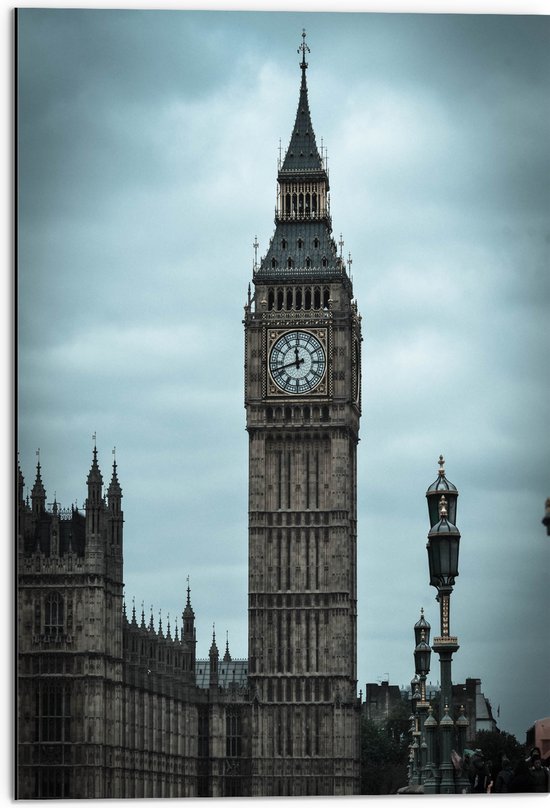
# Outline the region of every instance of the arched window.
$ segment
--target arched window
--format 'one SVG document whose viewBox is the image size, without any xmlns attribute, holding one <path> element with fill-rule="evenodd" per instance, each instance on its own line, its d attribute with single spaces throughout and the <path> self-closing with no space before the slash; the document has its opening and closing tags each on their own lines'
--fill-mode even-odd
<svg viewBox="0 0 550 808">
<path fill-rule="evenodd" d="M 273 310 L 274 306 L 274 297 L 275 299 L 273 287 L 268 290 L 268 310 Z"/>
<path fill-rule="evenodd" d="M 272 268 L 276 268 L 277 266 L 277 262 L 275 258 L 272 258 L 271 265 Z"/>
<path fill-rule="evenodd" d="M 45 613 L 44 630 L 45 634 L 54 635 L 59 635 L 63 633 L 64 625 L 64 601 L 62 597 L 59 593 L 54 592 L 48 595 L 45 600 Z"/>
</svg>

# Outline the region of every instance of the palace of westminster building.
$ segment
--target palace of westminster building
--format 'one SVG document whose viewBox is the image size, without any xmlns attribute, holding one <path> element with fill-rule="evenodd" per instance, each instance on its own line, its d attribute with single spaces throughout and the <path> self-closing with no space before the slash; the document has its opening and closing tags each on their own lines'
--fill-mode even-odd
<svg viewBox="0 0 550 808">
<path fill-rule="evenodd" d="M 23 472 L 18 469 L 17 615 L 17 798 L 90 798 L 351 795 L 359 793 L 359 736 L 360 702 L 356 695 L 357 525 L 356 455 L 360 415 L 361 322 L 346 266 L 332 236 L 328 174 L 311 125 L 306 78 L 305 33 L 301 47 L 301 81 L 296 118 L 288 149 L 278 168 L 275 230 L 266 254 L 255 269 L 245 308 L 245 401 L 249 451 L 249 545 L 248 660 L 233 660 L 227 646 L 222 657 L 213 638 L 208 660 L 197 660 L 194 618 L 189 587 L 179 632 L 125 608 L 123 601 L 123 515 L 116 461 L 106 490 L 94 447 L 83 509 L 48 506 L 39 463 L 30 496 L 25 498 Z"/>
</svg>

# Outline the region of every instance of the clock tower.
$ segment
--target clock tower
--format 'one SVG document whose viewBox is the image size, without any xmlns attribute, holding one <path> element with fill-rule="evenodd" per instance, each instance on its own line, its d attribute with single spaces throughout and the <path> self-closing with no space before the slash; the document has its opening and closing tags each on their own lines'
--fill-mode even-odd
<svg viewBox="0 0 550 808">
<path fill-rule="evenodd" d="M 360 415 L 361 322 L 343 255 L 333 239 L 329 202 L 329 179 L 324 157 L 317 147 L 310 114 L 306 78 L 308 49 L 304 31 L 301 47 L 301 82 L 296 119 L 286 154 L 278 168 L 275 231 L 266 254 L 254 268 L 253 291 L 245 308 L 245 402 L 249 443 L 249 679 L 252 697 L 252 796 L 346 795 L 359 793 L 359 705 L 356 693 L 356 630 L 357 602 L 356 569 L 357 507 L 356 456 Z"/>
</svg>

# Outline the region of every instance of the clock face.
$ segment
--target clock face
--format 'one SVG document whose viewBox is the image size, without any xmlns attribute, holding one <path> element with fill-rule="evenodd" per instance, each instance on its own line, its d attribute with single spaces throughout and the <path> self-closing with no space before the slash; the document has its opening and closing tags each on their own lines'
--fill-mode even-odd
<svg viewBox="0 0 550 808">
<path fill-rule="evenodd" d="M 290 331 L 278 338 L 272 347 L 269 359 L 269 367 L 272 379 L 281 391 L 291 394 L 305 394 L 316 388 L 325 375 L 326 365 L 326 358 L 324 349 L 320 341 L 314 334 L 304 331 Z"/>
</svg>

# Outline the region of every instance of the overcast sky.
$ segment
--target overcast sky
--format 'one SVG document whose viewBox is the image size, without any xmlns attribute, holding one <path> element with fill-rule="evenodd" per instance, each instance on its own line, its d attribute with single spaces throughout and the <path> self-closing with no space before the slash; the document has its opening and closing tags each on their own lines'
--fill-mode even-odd
<svg viewBox="0 0 550 808">
<path fill-rule="evenodd" d="M 461 644 L 453 665 L 453 682 L 479 676 L 503 728 L 523 740 L 532 721 L 550 714 L 549 586 L 550 544 L 541 522 L 550 488 L 549 448 L 550 224 L 550 17 L 507 16 L 80 10 L 24 10 L 19 13 L 18 68 L 18 305 L 19 449 L 27 488 L 33 484 L 38 446 L 48 501 L 83 506 L 95 432 L 104 482 L 109 483 L 114 446 L 123 493 L 126 603 L 174 622 L 183 609 L 188 574 L 196 619 L 198 656 L 207 656 L 214 621 L 220 648 L 228 631 L 233 657 L 247 656 L 247 439 L 243 401 L 243 307 L 252 273 L 255 235 L 264 254 L 273 231 L 279 140 L 287 146 L 298 103 L 300 33 L 307 28 L 309 98 L 315 134 L 328 149 L 334 234 L 351 254 L 354 291 L 363 319 L 363 413 L 359 448 L 358 687 L 384 678 L 403 686 L 414 676 L 413 627 L 423 606 L 434 636 L 440 632 L 438 607 L 428 578 L 426 489 L 437 475 L 439 453 L 444 453 L 448 477 L 460 490 L 457 524 L 462 534 L 459 577 L 451 600 L 451 629 Z M 438 659 L 433 653 L 431 681 L 439 682 Z"/>
</svg>

